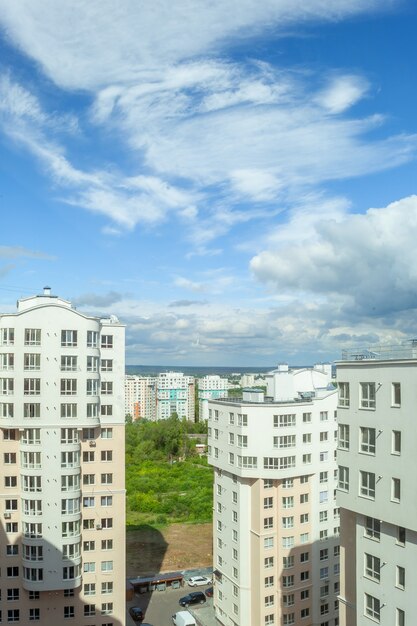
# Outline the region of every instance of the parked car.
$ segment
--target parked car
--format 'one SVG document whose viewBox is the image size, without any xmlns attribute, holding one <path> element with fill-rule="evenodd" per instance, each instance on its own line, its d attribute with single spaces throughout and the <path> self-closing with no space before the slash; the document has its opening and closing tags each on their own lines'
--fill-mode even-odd
<svg viewBox="0 0 417 626">
<path fill-rule="evenodd" d="M 194 576 L 187 580 L 189 586 L 201 586 L 208 585 L 212 582 L 211 578 L 204 576 Z"/>
<path fill-rule="evenodd" d="M 192 592 L 185 596 L 181 598 L 180 598 L 179 602 L 180 606 L 184 607 L 188 607 L 190 605 L 198 604 L 202 604 L 207 601 L 204 593 L 200 591 L 196 592 Z"/>
<path fill-rule="evenodd" d="M 180 611 L 176 613 L 172 616 L 173 625 L 177 626 L 196 626 L 196 622 L 192 615 L 187 611 Z"/>
<path fill-rule="evenodd" d="M 208 597 L 213 597 L 213 593 L 214 593 L 213 587 L 210 587 L 205 590 L 205 595 Z"/>
<path fill-rule="evenodd" d="M 143 610 L 139 607 L 138 606 L 134 606 L 129 608 L 129 613 L 133 620 L 136 622 L 142 623 L 144 619 L 144 614 Z"/>
</svg>

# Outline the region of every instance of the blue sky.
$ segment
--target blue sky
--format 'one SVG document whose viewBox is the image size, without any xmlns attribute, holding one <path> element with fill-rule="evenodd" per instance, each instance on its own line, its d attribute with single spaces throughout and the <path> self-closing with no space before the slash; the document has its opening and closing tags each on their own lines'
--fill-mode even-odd
<svg viewBox="0 0 417 626">
<path fill-rule="evenodd" d="M 343 347 L 401 340 L 417 335 L 417 256 L 414 251 L 417 232 L 416 159 L 417 155 L 415 5 L 409 0 L 230 0 L 158 2 L 110 1 L 0 0 L 0 202 L 2 221 L 0 248 L 0 299 L 3 312 L 14 309 L 14 301 L 51 285 L 54 293 L 72 300 L 80 310 L 96 315 L 114 313 L 127 324 L 127 362 L 132 364 L 271 365 L 284 360 L 294 364 L 338 358 Z"/>
</svg>

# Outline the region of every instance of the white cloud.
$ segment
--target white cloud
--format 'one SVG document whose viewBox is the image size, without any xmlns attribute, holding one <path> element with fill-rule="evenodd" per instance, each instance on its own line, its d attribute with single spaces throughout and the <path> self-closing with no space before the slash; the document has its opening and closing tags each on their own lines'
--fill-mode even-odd
<svg viewBox="0 0 417 626">
<path fill-rule="evenodd" d="M 417 196 L 410 196 L 379 209 L 370 209 L 363 215 L 337 215 L 337 219 L 319 218 L 310 224 L 310 233 L 305 232 L 299 242 L 277 241 L 278 247 L 260 253 L 252 259 L 251 268 L 258 279 L 269 284 L 275 291 L 306 295 L 307 299 L 322 301 L 324 308 L 332 298 L 338 297 L 341 310 L 346 315 L 371 318 L 417 308 L 417 293 L 415 287 L 417 276 L 417 260 L 414 253 L 414 243 L 417 237 Z"/>
<path fill-rule="evenodd" d="M 254 0 L 216 0 L 209 2 L 202 0 L 178 0 L 174 3 L 164 0 L 154 3 L 125 0 L 122 4 L 111 0 L 91 0 L 87 3 L 83 0 L 62 1 L 46 0 L 12 2 L 0 0 L 0 20 L 9 37 L 27 54 L 36 60 L 54 82 L 64 88 L 95 90 L 100 87 L 141 80 L 145 71 L 151 75 L 155 68 L 216 51 L 234 38 L 258 34 L 262 28 L 274 26 L 278 31 L 287 29 L 291 24 L 317 20 L 339 20 L 347 16 L 391 5 L 393 1 L 361 0 L 288 0 L 263 0 L 262 4 Z"/>
<path fill-rule="evenodd" d="M 351 75 L 343 75 L 334 78 L 321 93 L 318 93 L 315 99 L 317 103 L 330 112 L 336 114 L 341 113 L 358 102 L 366 94 L 369 89 L 369 84 L 362 77 Z"/>
</svg>

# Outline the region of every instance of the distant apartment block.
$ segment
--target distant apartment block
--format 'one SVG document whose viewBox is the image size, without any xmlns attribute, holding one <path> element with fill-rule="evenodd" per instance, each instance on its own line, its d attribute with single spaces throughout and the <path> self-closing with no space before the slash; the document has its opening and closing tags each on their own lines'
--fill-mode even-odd
<svg viewBox="0 0 417 626">
<path fill-rule="evenodd" d="M 125 414 L 132 416 L 133 420 L 144 418 L 152 421 L 156 419 L 156 377 L 150 377 L 131 375 L 125 375 Z"/>
<path fill-rule="evenodd" d="M 15 622 L 26 625 L 34 622 L 46 626 L 60 626 L 71 623 L 81 626 L 123 626 L 125 621 L 125 531 L 124 428 L 124 378 L 125 328 L 114 316 L 104 319 L 87 316 L 72 308 L 70 303 L 51 294 L 48 287 L 42 295 L 19 300 L 17 313 L 0 314 L 0 619 L 5 623 Z"/>
<path fill-rule="evenodd" d="M 337 376 L 339 388 L 338 418 L 339 424 L 338 450 L 339 480 L 337 498 L 341 511 L 341 557 L 342 579 L 340 595 L 340 622 L 342 626 L 370 626 L 376 623 L 385 626 L 407 626 L 416 623 L 417 555 L 417 500 L 414 482 L 417 469 L 416 441 L 417 373 L 417 342 L 413 341 L 400 346 L 377 346 L 371 349 L 346 351 L 337 366 Z"/>
<path fill-rule="evenodd" d="M 197 380 L 198 390 L 199 412 L 199 420 L 208 420 L 208 404 L 209 400 L 228 396 L 228 390 L 231 386 L 229 383 L 227 378 L 223 378 L 218 375 L 207 375 Z"/>
<path fill-rule="evenodd" d="M 195 420 L 195 379 L 191 376 L 187 376 L 180 372 L 165 372 L 158 375 L 156 379 L 156 419 L 161 420 L 168 419 L 175 412 L 180 419 Z"/>
<path fill-rule="evenodd" d="M 242 399 L 210 400 L 208 408 L 208 457 L 215 470 L 214 499 L 214 558 L 215 590 L 214 603 L 216 616 L 223 626 L 338 626 L 339 564 L 339 513 L 335 500 L 337 480 L 337 467 L 335 459 L 337 427 L 336 422 L 337 391 L 331 384 L 330 368 L 325 366 L 293 371 L 283 364 L 267 376 L 268 396 L 256 389 L 244 391 Z"/>
</svg>

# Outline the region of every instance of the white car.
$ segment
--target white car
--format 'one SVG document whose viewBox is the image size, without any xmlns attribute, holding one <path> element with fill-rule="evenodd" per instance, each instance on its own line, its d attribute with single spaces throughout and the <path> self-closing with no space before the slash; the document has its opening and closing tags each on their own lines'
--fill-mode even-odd
<svg viewBox="0 0 417 626">
<path fill-rule="evenodd" d="M 193 587 L 196 586 L 202 586 L 211 584 L 212 581 L 211 578 L 203 576 L 195 576 L 188 579 L 188 585 Z"/>
</svg>

